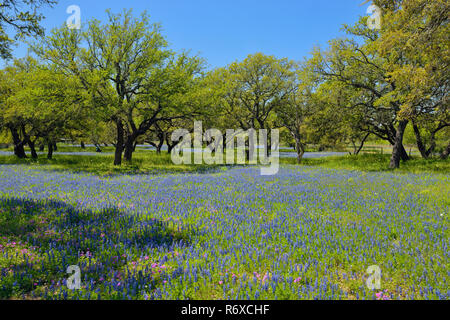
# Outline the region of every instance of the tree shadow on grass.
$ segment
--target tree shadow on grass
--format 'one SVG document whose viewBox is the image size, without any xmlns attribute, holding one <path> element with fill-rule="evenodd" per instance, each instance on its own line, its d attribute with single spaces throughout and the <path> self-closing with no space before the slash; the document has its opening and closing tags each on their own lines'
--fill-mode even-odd
<svg viewBox="0 0 450 320">
<path fill-rule="evenodd" d="M 169 252 L 188 246 L 193 233 L 187 226 L 177 226 L 143 215 L 133 214 L 114 207 L 96 210 L 80 210 L 61 201 L 2 198 L 0 202 L 0 299 L 9 298 L 48 298 L 65 299 L 104 298 L 109 299 L 140 298 L 143 294 L 138 288 L 157 286 L 162 279 L 163 274 L 153 275 L 151 265 L 160 265 L 165 252 Z M 69 265 L 76 265 L 80 267 L 84 286 L 81 290 L 66 290 L 65 281 L 69 276 L 66 272 Z M 138 273 L 129 269 L 140 265 Z M 156 252 L 162 253 L 159 257 L 151 254 Z"/>
</svg>

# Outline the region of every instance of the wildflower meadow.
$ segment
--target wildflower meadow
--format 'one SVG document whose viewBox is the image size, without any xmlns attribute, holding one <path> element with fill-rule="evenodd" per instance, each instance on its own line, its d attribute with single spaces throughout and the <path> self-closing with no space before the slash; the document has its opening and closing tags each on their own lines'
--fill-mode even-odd
<svg viewBox="0 0 450 320">
<path fill-rule="evenodd" d="M 1 165 L 0 173 L 0 297 L 55 299 L 356 299 L 449 299 L 449 176 L 442 174 L 411 174 L 373 173 L 309 167 L 283 166 L 277 176 L 260 176 L 258 168 L 226 167 L 204 173 L 145 175 L 124 174 L 100 177 L 93 174 L 50 171 L 19 165 Z M 78 291 L 67 288 L 67 268 L 71 265 L 80 266 L 81 286 Z M 366 268 L 376 264 L 381 270 L 380 289 L 368 290 Z"/>
</svg>

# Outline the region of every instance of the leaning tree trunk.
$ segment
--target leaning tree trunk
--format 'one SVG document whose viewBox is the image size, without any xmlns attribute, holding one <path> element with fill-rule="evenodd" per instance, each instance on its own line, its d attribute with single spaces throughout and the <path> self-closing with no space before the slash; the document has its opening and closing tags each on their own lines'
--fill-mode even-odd
<svg viewBox="0 0 450 320">
<path fill-rule="evenodd" d="M 49 142 L 48 145 L 48 150 L 47 157 L 50 161 L 53 157 L 53 151 L 54 143 Z"/>
<path fill-rule="evenodd" d="M 355 155 L 359 155 L 364 146 L 366 141 L 370 135 L 370 133 L 367 133 L 363 139 L 362 139 L 360 144 L 358 148 L 357 149 L 355 145 Z"/>
<path fill-rule="evenodd" d="M 403 142 L 401 142 L 400 149 L 400 156 L 402 161 L 406 161 L 410 160 L 410 158 L 406 150 L 403 145 Z"/>
<path fill-rule="evenodd" d="M 158 137 L 159 137 L 159 141 L 156 147 L 156 151 L 159 155 L 161 153 L 162 147 L 164 144 L 166 134 L 164 133 L 160 133 Z"/>
<path fill-rule="evenodd" d="M 171 155 L 172 150 L 180 143 L 181 143 L 181 139 L 178 141 L 174 141 L 172 144 L 171 142 L 168 135 L 166 135 L 165 140 L 166 138 L 166 143 L 168 147 L 167 151 L 169 155 L 170 153 Z"/>
<path fill-rule="evenodd" d="M 10 131 L 13 138 L 14 148 L 14 154 L 19 158 L 24 159 L 22 158 L 27 158 L 24 148 L 24 144 L 22 140 L 21 140 L 18 132 L 16 128 L 12 127 L 10 127 Z"/>
<path fill-rule="evenodd" d="M 161 154 L 162 147 L 164 143 L 165 138 L 165 134 L 160 134 L 159 137 L 159 141 L 157 145 L 156 146 L 156 152 L 159 154 Z"/>
<path fill-rule="evenodd" d="M 117 120 L 116 122 L 117 132 L 117 142 L 115 148 L 115 152 L 114 165 L 121 165 L 122 161 L 122 157 L 124 141 L 124 132 L 123 125 L 121 120 Z"/>
<path fill-rule="evenodd" d="M 417 144 L 417 146 L 421 154 L 421 155 L 424 159 L 428 159 L 433 153 L 436 147 L 436 143 L 435 136 L 436 132 L 431 132 L 431 136 L 429 140 L 430 142 L 429 148 L 427 149 L 423 140 L 421 136 L 420 131 L 417 125 L 415 123 L 413 126 Z"/>
<path fill-rule="evenodd" d="M 399 123 L 396 134 L 394 144 L 393 150 L 390 162 L 390 167 L 391 169 L 395 169 L 400 167 L 400 161 L 405 155 L 406 152 L 406 157 L 408 158 L 406 151 L 403 146 L 403 138 L 406 127 L 408 123 L 408 120 L 401 120 Z"/>
<path fill-rule="evenodd" d="M 427 160 L 428 156 L 425 145 L 424 144 L 421 136 L 420 131 L 418 127 L 414 122 L 413 124 L 413 128 L 416 139 L 417 147 L 423 158 Z"/>
<path fill-rule="evenodd" d="M 31 139 L 28 140 L 28 145 L 31 151 L 31 155 L 33 159 L 37 159 L 38 157 L 35 147 L 35 142 L 31 141 Z"/>
</svg>

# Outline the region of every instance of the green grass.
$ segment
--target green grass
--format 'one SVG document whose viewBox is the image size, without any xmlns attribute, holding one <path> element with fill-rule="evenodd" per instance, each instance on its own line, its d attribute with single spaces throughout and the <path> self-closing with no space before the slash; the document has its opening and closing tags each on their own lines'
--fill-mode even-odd
<svg viewBox="0 0 450 320">
<path fill-rule="evenodd" d="M 394 171 L 389 168 L 390 154 L 362 154 L 357 156 L 353 156 L 349 155 L 345 156 L 338 156 L 322 158 L 308 159 L 303 159 L 301 165 L 314 166 L 336 169 L 341 169 L 365 171 L 371 172 L 376 171 L 384 172 L 387 171 Z M 401 162 L 400 168 L 395 170 L 394 172 L 410 173 L 423 173 L 427 172 L 442 173 L 450 173 L 450 159 L 443 160 L 438 158 L 430 159 L 424 159 L 417 157 L 412 157 L 411 160 L 405 162 Z M 283 158 L 279 161 L 283 164 L 296 164 L 296 158 Z"/>
<path fill-rule="evenodd" d="M 45 155 L 40 155 L 38 159 L 19 159 L 13 156 L 0 156 L 0 164 L 23 164 L 33 166 L 38 166 L 42 169 L 55 170 L 66 170 L 76 172 L 84 172 L 91 173 L 102 176 L 125 173 L 140 174 L 153 173 L 200 172 L 215 168 L 207 165 L 177 165 L 173 164 L 169 154 L 165 153 L 158 154 L 154 151 L 138 151 L 133 154 L 133 159 L 131 165 L 123 161 L 122 166 L 113 166 L 114 155 L 100 155 L 96 156 L 86 155 L 65 155 L 55 154 L 52 160 L 47 159 Z"/>
<path fill-rule="evenodd" d="M 96 147 L 90 146 L 86 146 L 83 150 L 82 148 L 78 146 L 66 145 L 61 145 L 57 144 L 57 150 L 54 152 L 96 152 Z M 102 152 L 114 152 L 114 147 L 110 146 L 106 147 L 102 146 L 101 147 Z M 13 152 L 14 149 L 13 146 L 9 146 L 11 147 L 5 148 L 0 150 Z M 47 153 L 48 150 L 47 147 L 41 152 Z M 26 146 L 25 150 L 28 154 L 30 151 L 28 147 L 27 148 Z M 35 151 L 40 152 L 38 147 L 37 146 Z"/>
<path fill-rule="evenodd" d="M 113 166 L 113 154 L 85 155 L 68 155 L 54 154 L 54 159 L 48 160 L 44 154 L 40 155 L 38 159 L 19 159 L 13 156 L 0 155 L 0 164 L 24 164 L 32 166 L 38 166 L 44 169 L 55 170 L 67 170 L 75 172 L 84 172 L 93 173 L 99 175 L 107 175 L 127 173 L 140 174 L 188 172 L 204 172 L 213 169 L 217 169 L 218 166 L 200 165 L 176 165 L 172 163 L 170 156 L 166 151 L 158 155 L 155 151 L 138 149 L 133 155 L 133 160 L 131 164 L 124 163 L 120 166 Z M 319 158 L 304 158 L 300 165 L 305 166 L 313 166 L 336 169 L 356 170 L 370 172 L 378 171 L 381 172 L 392 171 L 389 167 L 390 154 L 361 154 L 357 156 L 338 156 Z M 450 172 L 450 160 L 444 160 L 437 158 L 425 160 L 419 157 L 412 157 L 409 161 L 401 163 L 401 167 L 394 172 L 407 173 L 424 173 L 428 172 L 439 173 L 446 173 Z M 283 165 L 297 165 L 295 158 L 281 158 L 279 162 Z M 63 149 L 68 147 L 60 148 L 66 152 L 75 151 L 70 149 Z M 87 153 L 92 150 L 86 149 Z"/>
</svg>

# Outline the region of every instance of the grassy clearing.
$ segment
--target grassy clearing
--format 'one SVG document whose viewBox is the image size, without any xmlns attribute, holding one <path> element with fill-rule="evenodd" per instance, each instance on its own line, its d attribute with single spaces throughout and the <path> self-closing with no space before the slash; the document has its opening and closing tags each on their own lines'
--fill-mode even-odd
<svg viewBox="0 0 450 320">
<path fill-rule="evenodd" d="M 53 160 L 48 160 L 44 154 L 39 155 L 37 160 L 29 158 L 25 159 L 19 159 L 10 155 L 0 155 L 0 164 L 20 164 L 39 167 L 48 170 L 66 170 L 74 172 L 85 172 L 103 176 L 118 174 L 141 174 L 195 172 L 206 172 L 214 170 L 221 166 L 201 165 L 174 165 L 167 151 L 159 154 L 152 150 L 137 149 L 133 156 L 133 160 L 131 164 L 125 162 L 120 166 L 113 166 L 113 155 L 104 152 L 93 155 L 89 154 L 83 155 L 84 152 L 94 152 L 87 147 L 84 151 L 80 151 L 80 148 L 62 146 L 59 152 L 80 152 L 78 155 L 54 154 Z M 439 158 L 423 159 L 414 155 L 409 161 L 401 163 L 401 167 L 395 170 L 389 169 L 390 154 L 361 154 L 357 156 L 348 155 L 344 156 L 334 156 L 318 158 L 304 158 L 299 166 L 311 166 L 335 169 L 355 170 L 367 172 L 434 173 L 450 173 L 450 159 L 443 160 Z M 281 158 L 279 162 L 283 165 L 298 165 L 295 158 Z"/>
<path fill-rule="evenodd" d="M 138 151 L 133 154 L 133 160 L 131 164 L 124 163 L 120 166 L 114 166 L 113 163 L 114 156 L 109 154 L 87 155 L 67 155 L 55 154 L 52 160 L 47 159 L 45 155 L 40 155 L 38 159 L 18 159 L 12 156 L 0 156 L 0 164 L 21 164 L 48 170 L 66 170 L 74 172 L 84 172 L 91 173 L 102 176 L 127 173 L 132 174 L 171 173 L 182 172 L 203 172 L 215 168 L 207 165 L 176 165 L 172 163 L 169 154 L 165 153 L 158 154 L 154 151 Z"/>
<path fill-rule="evenodd" d="M 438 158 L 426 160 L 418 157 L 412 157 L 412 159 L 406 162 L 402 162 L 400 168 L 395 170 L 389 169 L 389 165 L 390 155 L 370 154 L 362 154 L 364 155 L 352 156 L 338 156 L 309 159 L 303 159 L 302 164 L 300 165 L 311 166 L 315 166 L 327 168 L 338 169 L 354 170 L 370 172 L 388 172 L 388 171 L 404 173 L 424 173 L 428 172 L 439 173 L 450 173 L 450 159 L 444 160 Z M 280 162 L 283 164 L 287 164 L 296 165 L 296 159 L 292 158 L 282 158 Z"/>
</svg>

